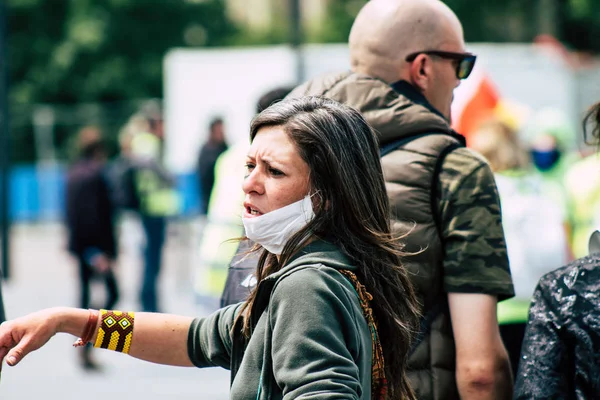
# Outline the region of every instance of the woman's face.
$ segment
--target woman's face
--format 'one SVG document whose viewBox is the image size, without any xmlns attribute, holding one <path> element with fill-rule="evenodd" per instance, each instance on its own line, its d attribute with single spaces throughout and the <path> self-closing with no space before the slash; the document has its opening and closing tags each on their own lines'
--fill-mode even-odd
<svg viewBox="0 0 600 400">
<path fill-rule="evenodd" d="M 242 187 L 246 195 L 244 203 L 244 217 L 248 218 L 258 216 L 283 207 L 302 199 L 308 194 L 309 186 L 309 168 L 297 151 L 295 146 L 281 126 L 275 127 L 262 127 L 257 133 L 249 150 L 246 162 L 247 173 Z"/>
</svg>

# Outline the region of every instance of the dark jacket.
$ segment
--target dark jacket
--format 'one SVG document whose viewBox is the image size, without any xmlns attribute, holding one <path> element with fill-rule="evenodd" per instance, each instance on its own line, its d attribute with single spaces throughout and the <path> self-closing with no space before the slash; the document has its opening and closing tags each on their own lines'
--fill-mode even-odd
<svg viewBox="0 0 600 400">
<path fill-rule="evenodd" d="M 135 161 L 130 157 L 121 155 L 112 161 L 107 169 L 107 174 L 111 197 L 112 202 L 116 210 L 121 211 L 127 210 L 132 211 L 139 211 L 140 206 L 140 202 L 135 183 L 135 176 L 136 166 Z"/>
<path fill-rule="evenodd" d="M 515 399 L 566 399 L 597 399 L 600 395 L 600 254 L 595 254 L 575 261 L 542 277 L 535 291 L 531 305 L 515 388 Z"/>
<path fill-rule="evenodd" d="M 254 327 L 251 338 L 246 342 L 239 331 L 231 329 L 241 304 L 226 307 L 206 318 L 195 319 L 190 328 L 188 342 L 188 352 L 191 361 L 198 367 L 220 366 L 232 370 L 230 399 L 236 400 L 313 398 L 326 399 L 371 399 L 371 335 L 354 287 L 338 270 L 343 269 L 354 271 L 355 267 L 331 244 L 319 241 L 307 246 L 280 271 L 268 277 L 260 283 L 253 313 Z"/>
<path fill-rule="evenodd" d="M 255 273 L 259 257 L 260 252 L 250 252 L 254 244 L 249 240 L 244 240 L 239 243 L 236 253 L 229 265 L 227 277 L 222 295 L 220 301 L 220 306 L 224 307 L 228 305 L 235 304 L 246 300 L 256 285 Z"/>
<path fill-rule="evenodd" d="M 75 255 L 81 257 L 88 248 L 96 248 L 112 258 L 116 257 L 117 249 L 115 237 L 114 210 L 109 191 L 109 186 L 101 164 L 92 160 L 80 160 L 72 166 L 68 172 L 66 186 L 66 226 L 68 230 L 68 249 Z"/>
<path fill-rule="evenodd" d="M 203 214 L 207 213 L 211 194 L 215 181 L 215 165 L 219 156 L 228 148 L 226 143 L 214 143 L 208 142 L 202 146 L 198 160 L 198 175 L 201 198 L 201 209 Z"/>
</svg>

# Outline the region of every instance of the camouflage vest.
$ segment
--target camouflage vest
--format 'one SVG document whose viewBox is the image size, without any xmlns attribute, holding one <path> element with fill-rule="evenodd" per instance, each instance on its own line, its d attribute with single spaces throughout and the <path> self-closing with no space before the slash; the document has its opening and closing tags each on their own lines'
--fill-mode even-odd
<svg viewBox="0 0 600 400">
<path fill-rule="evenodd" d="M 412 141 L 382 158 L 382 165 L 393 217 L 392 226 L 397 233 L 408 234 L 403 240 L 406 246 L 404 251 L 419 253 L 404 259 L 419 297 L 424 315 L 429 315 L 433 307 L 439 310 L 432 319 L 431 327 L 414 350 L 409 361 L 409 377 L 418 399 L 458 399 L 455 376 L 455 348 L 447 301 L 443 286 L 443 247 L 432 211 L 431 190 L 437 160 L 444 149 L 459 142 L 452 132 L 446 120 L 422 104 L 418 104 L 397 92 L 383 81 L 364 75 L 348 73 L 327 75 L 309 82 L 295 89 L 289 97 L 298 97 L 304 95 L 322 95 L 352 106 L 361 112 L 378 134 L 381 146 L 406 137 L 428 133 L 441 133 L 427 135 Z"/>
</svg>

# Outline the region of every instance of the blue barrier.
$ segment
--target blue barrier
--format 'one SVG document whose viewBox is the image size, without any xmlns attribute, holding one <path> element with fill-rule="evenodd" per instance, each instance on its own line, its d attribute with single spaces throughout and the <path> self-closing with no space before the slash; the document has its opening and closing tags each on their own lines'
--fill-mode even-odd
<svg viewBox="0 0 600 400">
<path fill-rule="evenodd" d="M 58 220 L 62 219 L 64 207 L 65 183 L 67 167 L 59 164 L 51 165 L 19 165 L 11 167 L 9 181 L 10 187 L 9 214 L 14 222 Z M 181 216 L 190 216 L 199 213 L 199 194 L 196 174 L 195 172 L 176 175 L 176 187 L 181 199 Z"/>
<path fill-rule="evenodd" d="M 32 166 L 16 166 L 11 168 L 9 180 L 10 184 L 9 200 L 9 214 L 12 220 L 19 221 L 28 221 L 38 219 L 40 209 L 39 196 L 37 186 L 36 168 Z"/>
<path fill-rule="evenodd" d="M 200 200 L 197 173 L 187 173 L 185 174 L 180 174 L 176 176 L 176 187 L 180 197 L 181 205 L 180 214 L 184 216 L 194 215 L 200 213 Z"/>
</svg>

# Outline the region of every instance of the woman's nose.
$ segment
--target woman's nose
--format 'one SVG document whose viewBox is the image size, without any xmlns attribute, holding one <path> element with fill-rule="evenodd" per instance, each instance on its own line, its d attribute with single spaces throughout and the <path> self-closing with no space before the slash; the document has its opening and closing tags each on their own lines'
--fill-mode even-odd
<svg viewBox="0 0 600 400">
<path fill-rule="evenodd" d="M 254 192 L 262 195 L 264 186 L 263 183 L 260 172 L 258 168 L 254 168 L 251 172 L 247 173 L 242 184 L 242 189 L 246 194 Z"/>
</svg>

